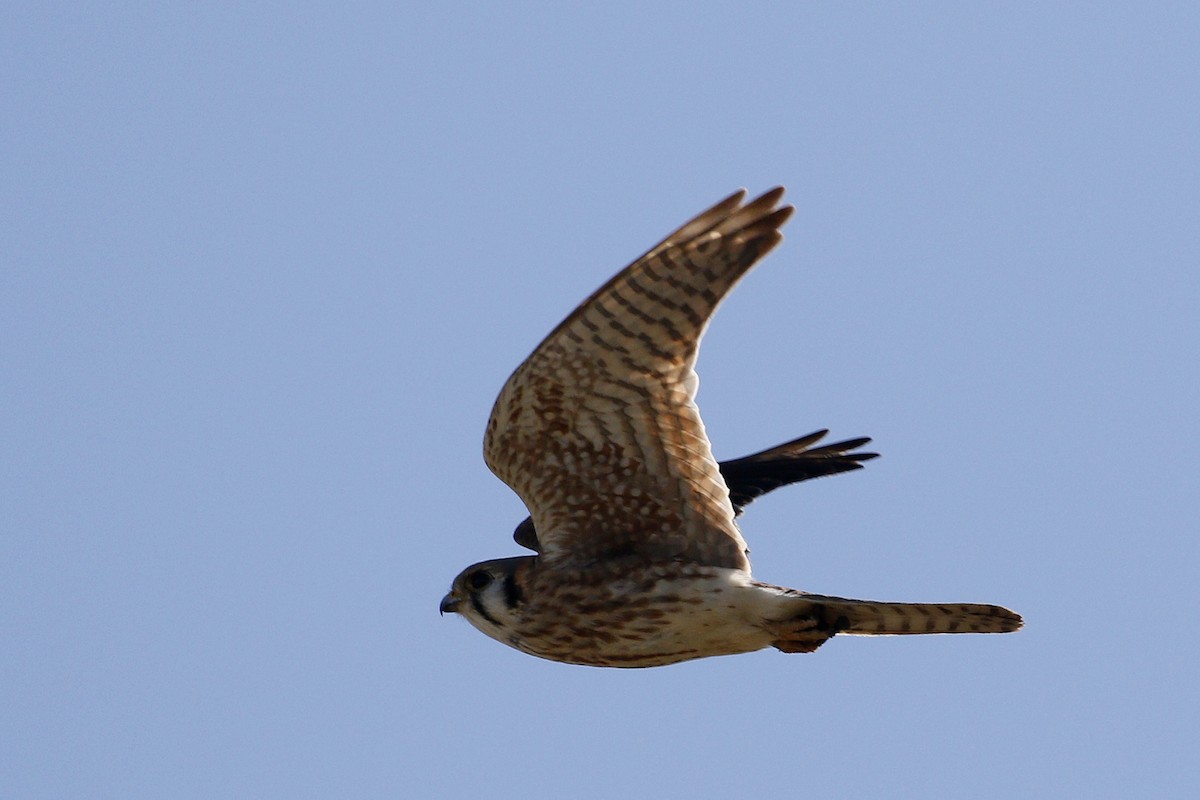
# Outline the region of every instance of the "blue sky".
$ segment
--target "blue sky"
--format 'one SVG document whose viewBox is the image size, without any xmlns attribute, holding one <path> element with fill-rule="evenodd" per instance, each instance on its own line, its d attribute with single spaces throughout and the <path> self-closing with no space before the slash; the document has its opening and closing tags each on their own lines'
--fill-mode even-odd
<svg viewBox="0 0 1200 800">
<path fill-rule="evenodd" d="M 0 767 L 6 797 L 754 797 L 1184 797 L 1196 782 L 1198 517 L 1195 457 L 1200 297 L 1200 14 L 1189 4 L 466 4 L 212 5 L 9 6 L 0 39 L 0 466 Z M 528 658 L 435 611 L 452 577 L 469 562 L 517 553 L 508 535 L 525 510 L 480 459 L 483 424 L 506 375 L 580 299 L 677 224 L 741 185 L 757 192 L 783 182 L 797 210 L 782 244 L 724 304 L 703 344 L 700 401 L 717 456 L 731 458 L 825 426 L 837 437 L 871 435 L 883 457 L 860 472 L 777 492 L 742 518 L 760 578 L 814 591 L 879 599 L 998 602 L 1022 612 L 1028 627 L 1016 636 L 835 639 L 811 657 L 767 652 L 635 672 L 578 668 Z"/>
</svg>

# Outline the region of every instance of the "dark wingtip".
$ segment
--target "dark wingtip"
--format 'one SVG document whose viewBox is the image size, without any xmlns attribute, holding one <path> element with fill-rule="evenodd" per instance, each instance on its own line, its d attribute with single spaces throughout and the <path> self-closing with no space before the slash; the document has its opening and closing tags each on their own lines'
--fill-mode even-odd
<svg viewBox="0 0 1200 800">
<path fill-rule="evenodd" d="M 515 528 L 513 535 L 513 540 L 519 545 L 534 552 L 540 553 L 540 544 L 537 533 L 531 518 L 528 517 Z"/>
</svg>

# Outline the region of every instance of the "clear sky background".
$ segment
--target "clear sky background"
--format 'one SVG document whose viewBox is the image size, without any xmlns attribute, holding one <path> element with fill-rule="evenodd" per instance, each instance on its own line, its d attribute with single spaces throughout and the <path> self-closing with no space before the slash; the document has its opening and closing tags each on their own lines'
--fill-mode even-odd
<svg viewBox="0 0 1200 800">
<path fill-rule="evenodd" d="M 1197 784 L 1198 545 L 1197 408 L 1200 403 L 1200 15 L 1193 4 L 390 4 L 74 4 L 10 3 L 0 33 L 0 795 L 6 798 L 651 797 L 1186 797 Z M 797 208 L 783 244 L 729 298 L 704 341 L 700 401 L 718 457 L 731 458 L 825 426 L 837 437 L 871 435 L 883 457 L 857 473 L 779 491 L 742 518 L 759 578 L 815 591 L 880 599 L 1000 602 L 1024 614 L 1028 627 L 1017 635 L 834 640 L 810 657 L 769 651 L 638 672 L 544 663 L 504 647 L 436 609 L 453 576 L 469 562 L 518 553 L 509 537 L 524 508 L 481 462 L 483 423 L 506 376 L 579 300 L 676 225 L 741 185 L 758 192 L 782 182 Z"/>
</svg>

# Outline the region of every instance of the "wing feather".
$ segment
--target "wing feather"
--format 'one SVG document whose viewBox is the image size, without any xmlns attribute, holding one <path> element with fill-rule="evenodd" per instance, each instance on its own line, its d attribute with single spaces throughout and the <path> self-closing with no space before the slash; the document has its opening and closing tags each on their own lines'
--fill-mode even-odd
<svg viewBox="0 0 1200 800">
<path fill-rule="evenodd" d="M 628 556 L 657 561 L 680 561 L 748 569 L 744 543 L 734 523 L 734 510 L 694 400 L 698 383 L 694 366 L 701 337 L 717 306 L 739 279 L 782 238 L 779 229 L 792 213 L 791 206 L 776 207 L 784 191 L 779 187 L 744 205 L 745 191 L 736 193 L 689 221 L 602 286 L 561 322 L 507 381 L 494 406 L 485 437 L 484 456 L 489 467 L 520 496 L 530 510 L 544 557 L 591 563 L 598 559 Z"/>
</svg>

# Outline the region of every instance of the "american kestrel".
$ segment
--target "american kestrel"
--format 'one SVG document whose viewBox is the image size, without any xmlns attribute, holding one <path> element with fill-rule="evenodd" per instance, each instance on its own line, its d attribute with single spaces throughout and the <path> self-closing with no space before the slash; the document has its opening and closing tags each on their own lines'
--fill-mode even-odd
<svg viewBox="0 0 1200 800">
<path fill-rule="evenodd" d="M 508 379 L 495 404 L 485 433 L 484 454 L 487 466 L 522 498 L 532 518 L 518 527 L 515 538 L 538 554 L 480 562 L 459 573 L 440 605 L 441 612 L 458 612 L 484 633 L 524 652 L 552 660 L 594 666 L 647 667 L 774 647 L 784 652 L 812 652 L 837 633 L 871 635 L 1017 631 L 1021 616 L 997 605 L 877 602 L 806 593 L 757 581 L 751 575 L 747 547 L 734 520 L 743 506 L 761 493 L 795 480 L 854 469 L 873 454 L 848 453 L 867 439 L 818 448 L 833 468 L 807 474 L 773 471 L 765 462 L 806 462 L 801 453 L 817 439 L 808 437 L 720 466 L 714 458 L 695 401 L 698 379 L 694 369 L 700 339 L 717 305 L 747 271 L 782 239 L 779 231 L 794 209 L 778 205 L 784 190 L 778 187 L 743 205 L 745 191 L 737 192 L 691 220 L 603 285 L 554 329 Z"/>
</svg>

